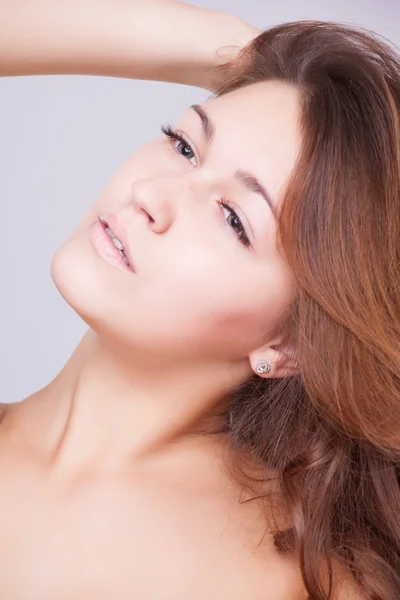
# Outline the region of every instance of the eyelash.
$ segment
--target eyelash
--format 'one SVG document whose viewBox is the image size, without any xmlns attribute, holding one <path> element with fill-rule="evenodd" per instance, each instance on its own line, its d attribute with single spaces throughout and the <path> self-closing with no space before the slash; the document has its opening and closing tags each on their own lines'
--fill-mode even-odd
<svg viewBox="0 0 400 600">
<path fill-rule="evenodd" d="M 239 231 L 235 230 L 229 222 L 230 228 L 234 231 L 239 241 L 247 248 L 252 246 L 241 221 L 237 214 L 227 200 L 223 199 L 219 202 L 224 208 L 230 212 L 230 216 L 237 220 L 239 224 Z M 175 131 L 169 122 L 161 126 L 161 130 L 171 143 L 174 141 L 178 141 L 186 147 L 190 148 L 191 152 L 194 157 L 194 152 L 190 145 L 182 135 L 176 130 Z M 179 155 L 179 151 L 175 147 L 175 150 Z M 223 222 L 227 223 L 226 218 Z M 181 154 L 181 156 L 188 157 Z"/>
</svg>

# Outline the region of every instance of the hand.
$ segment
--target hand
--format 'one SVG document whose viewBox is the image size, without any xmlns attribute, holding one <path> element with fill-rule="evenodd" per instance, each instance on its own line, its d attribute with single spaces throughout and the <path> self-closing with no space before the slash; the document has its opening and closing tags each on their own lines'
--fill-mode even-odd
<svg viewBox="0 0 400 600">
<path fill-rule="evenodd" d="M 240 50 L 263 31 L 250 25 L 234 15 L 219 10 L 207 8 L 201 8 L 182 0 L 150 0 L 154 4 L 164 8 L 163 28 L 167 18 L 171 24 L 170 29 L 174 34 L 174 52 L 163 52 L 164 60 L 169 66 L 168 72 L 163 65 L 162 80 L 196 86 L 214 92 L 218 81 L 218 75 L 214 68 L 235 60 Z M 178 38 L 175 33 L 178 29 L 181 33 Z"/>
<path fill-rule="evenodd" d="M 218 46 L 215 51 L 214 67 L 228 63 L 236 59 L 241 49 L 248 45 L 253 39 L 259 35 L 263 31 L 248 24 L 237 17 L 226 13 L 221 13 L 222 24 L 221 27 L 221 38 Z M 214 71 L 211 69 L 205 82 L 200 86 L 213 92 L 215 91 L 215 87 L 218 82 Z"/>
<path fill-rule="evenodd" d="M 239 51 L 249 43 L 263 31 L 258 29 L 235 17 L 234 17 L 229 27 L 224 31 L 226 39 L 221 43 L 221 47 L 217 49 L 217 54 L 225 63 L 235 59 Z M 230 14 L 226 16 L 232 17 Z"/>
</svg>

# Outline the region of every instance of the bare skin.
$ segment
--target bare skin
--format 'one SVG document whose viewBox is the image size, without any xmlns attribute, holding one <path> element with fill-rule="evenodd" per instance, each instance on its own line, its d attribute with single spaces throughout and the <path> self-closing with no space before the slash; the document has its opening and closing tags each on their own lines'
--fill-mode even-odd
<svg viewBox="0 0 400 600">
<path fill-rule="evenodd" d="M 179 600 L 213 598 L 232 600 L 248 598 L 264 600 L 302 600 L 306 597 L 295 558 L 282 558 L 274 548 L 271 534 L 265 535 L 266 523 L 260 506 L 255 502 L 238 504 L 239 494 L 220 466 L 226 440 L 217 435 L 215 439 L 203 436 L 184 443 L 184 451 L 178 447 L 129 469 L 99 473 L 86 471 L 72 480 L 60 479 L 52 472 L 52 455 L 49 450 L 57 435 L 48 418 L 48 398 L 39 393 L 28 398 L 18 405 L 3 405 L 4 413 L 0 429 L 1 451 L 0 542 L 0 596 L 12 600 L 50 600 L 169 599 Z"/>
<path fill-rule="evenodd" d="M 197 298 L 208 291 L 213 276 L 216 284 L 235 260 L 244 273 L 250 258 L 226 223 L 227 210 L 205 201 L 212 184 L 205 169 L 203 181 L 178 190 L 175 186 L 184 183 L 193 165 L 159 138 L 130 158 L 52 261 L 52 278 L 63 296 L 91 327 L 61 372 L 47 386 L 15 405 L 4 405 L 0 431 L 0 597 L 8 600 L 205 599 L 303 600 L 305 596 L 296 558 L 278 556 L 261 504 L 239 502 L 245 498 L 222 467 L 228 439 L 216 431 L 208 412 L 224 400 L 229 386 L 252 372 L 246 350 L 255 345 L 252 339 L 232 357 L 224 355 L 233 342 L 229 339 L 211 359 L 203 360 L 231 328 L 230 320 L 241 314 L 242 326 L 259 332 L 250 289 L 239 305 L 227 308 L 223 294 L 236 295 L 236 289 L 222 286 L 212 311 L 206 310 L 212 327 L 205 337 L 201 314 L 191 314 L 191 277 L 197 280 Z M 7 75 L 74 73 L 162 80 L 213 89 L 212 67 L 228 59 L 259 31 L 234 17 L 167 0 L 38 1 L 25 4 L 18 13 L 8 0 L 0 0 L 0 74 Z M 104 209 L 118 215 L 143 235 L 137 255 L 139 272 L 135 280 L 99 258 L 87 242 L 87 225 Z M 157 196 L 140 187 L 150 175 L 157 178 L 161 171 L 172 178 L 168 186 L 170 198 L 203 196 L 202 217 L 199 204 L 180 218 L 175 239 L 166 232 L 179 215 L 170 206 L 144 207 L 142 200 Z M 285 145 L 274 144 L 271 186 L 277 190 L 290 170 L 295 122 L 294 95 L 287 92 L 289 161 Z M 268 246 L 263 251 L 273 257 L 256 261 L 248 279 L 259 288 L 260 268 L 265 264 L 275 282 L 282 279 L 285 296 L 291 294 L 290 278 Z M 155 323 L 152 303 L 157 302 L 162 290 L 166 310 L 175 309 L 176 313 L 146 332 L 142 325 Z M 201 151 L 200 120 L 188 112 L 183 124 Z M 172 277 L 185 267 L 178 262 L 184 246 L 191 255 L 191 267 L 184 286 Z M 272 230 L 272 218 L 261 202 L 253 205 L 251 218 Z M 219 121 L 219 142 L 232 147 L 228 138 L 231 120 Z M 201 217 L 211 236 L 208 241 L 195 236 Z M 111 334 L 116 316 L 123 325 L 122 338 Z M 126 197 L 136 173 L 135 207 Z M 103 303 L 89 297 L 101 281 Z M 142 220 L 146 210 L 153 212 L 153 231 Z M 93 265 L 84 273 L 87 289 L 79 281 L 81 265 Z M 123 306 L 107 307 L 108 302 L 125 300 L 129 315 Z M 228 111 L 216 104 L 214 120 Z M 250 127 L 244 145 L 254 145 Z M 224 156 L 224 147 L 215 147 L 215 156 Z M 224 187 L 231 186 L 226 164 Z M 271 298 L 276 316 L 280 300 Z M 188 337 L 177 339 L 176 331 L 185 331 Z M 280 365 L 275 360 L 275 376 L 279 376 Z M 164 256 L 165 266 L 153 261 Z M 164 27 L 168 18 L 175 27 Z M 271 99 L 281 107 L 282 98 Z M 249 200 L 242 189 L 242 203 Z M 279 353 L 271 350 L 271 362 Z"/>
<path fill-rule="evenodd" d="M 273 365 L 268 377 L 283 377 L 294 368 L 278 336 L 264 334 L 293 295 L 292 276 L 274 248 L 274 216 L 263 200 L 239 186 L 233 177 L 234 168 L 254 168 L 277 204 L 299 147 L 297 90 L 271 82 L 204 104 L 216 127 L 213 143 L 207 148 L 198 115 L 188 109 L 179 121 L 197 155 L 187 158 L 161 138 L 149 143 L 127 160 L 77 228 L 52 259 L 52 277 L 62 296 L 89 325 L 89 330 L 61 372 L 47 386 L 15 405 L 4 405 L 0 429 L 0 597 L 9 600 L 189 600 L 305 600 L 307 596 L 300 575 L 298 556 L 279 556 L 273 544 L 273 520 L 267 518 L 260 501 L 242 502 L 247 496 L 230 478 L 222 462 L 228 447 L 226 434 L 218 433 L 209 412 L 223 405 L 231 386 L 248 377 L 261 357 Z M 234 18 L 165 0 L 117 2 L 85 0 L 31 2 L 19 13 L 12 10 L 9 0 L 0 0 L 0 63 L 3 74 L 74 73 L 152 79 L 196 85 L 212 90 L 210 67 L 215 66 L 215 47 L 252 38 L 256 31 Z M 87 227 L 103 210 L 118 215 L 130 237 L 137 269 L 134 277 L 102 260 L 88 242 Z M 214 201 L 222 194 L 233 200 L 256 249 L 251 253 L 242 246 L 224 210 Z M 165 28 L 166 18 L 174 22 L 174 28 Z M 175 36 L 177 24 L 186 35 Z"/>
</svg>

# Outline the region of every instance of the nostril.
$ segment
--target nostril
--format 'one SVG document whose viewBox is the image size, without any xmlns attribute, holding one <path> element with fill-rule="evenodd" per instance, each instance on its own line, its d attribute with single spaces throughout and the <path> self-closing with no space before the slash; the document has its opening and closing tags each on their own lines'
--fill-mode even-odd
<svg viewBox="0 0 400 600">
<path fill-rule="evenodd" d="M 146 209 L 142 208 L 140 209 L 145 213 L 143 214 L 147 215 L 151 224 L 155 222 L 155 221 L 148 211 Z"/>
</svg>

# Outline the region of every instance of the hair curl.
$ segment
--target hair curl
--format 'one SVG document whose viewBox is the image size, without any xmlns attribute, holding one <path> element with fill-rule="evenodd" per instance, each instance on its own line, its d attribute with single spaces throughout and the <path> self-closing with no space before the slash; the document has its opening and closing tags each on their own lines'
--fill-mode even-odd
<svg viewBox="0 0 400 600">
<path fill-rule="evenodd" d="M 261 379 L 255 375 L 235 390 L 229 409 L 229 432 L 237 477 L 244 483 L 245 470 L 236 467 L 248 452 L 277 474 L 281 499 L 291 517 L 291 529 L 276 531 L 275 543 L 281 550 L 298 549 L 304 583 L 312 600 L 330 600 L 335 586 L 335 565 L 346 570 L 369 600 L 398 600 L 400 596 L 400 126 L 400 57 L 396 50 L 375 33 L 364 28 L 324 21 L 300 21 L 281 24 L 260 33 L 231 63 L 217 67 L 218 81 L 214 97 L 260 81 L 279 80 L 292 84 L 300 90 L 302 147 L 279 213 L 278 241 L 296 278 L 298 292 L 286 325 L 287 335 L 295 342 L 300 375 L 283 379 Z"/>
</svg>

